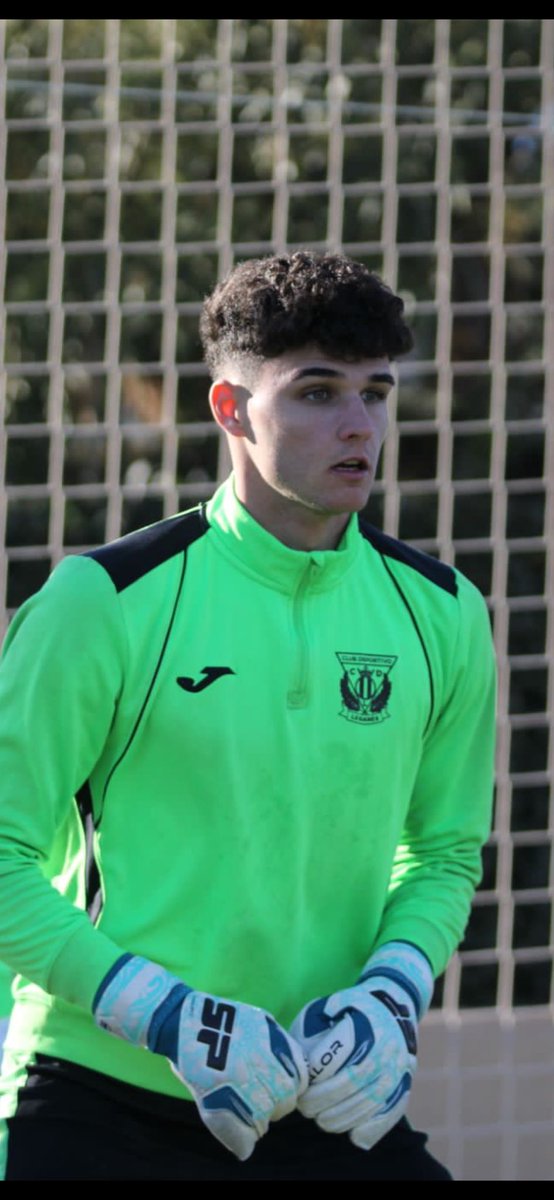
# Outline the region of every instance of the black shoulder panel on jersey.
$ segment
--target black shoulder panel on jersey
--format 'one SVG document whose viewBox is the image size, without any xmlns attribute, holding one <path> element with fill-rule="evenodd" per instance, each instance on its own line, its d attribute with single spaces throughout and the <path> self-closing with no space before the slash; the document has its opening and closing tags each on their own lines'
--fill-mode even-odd
<svg viewBox="0 0 554 1200">
<path fill-rule="evenodd" d="M 86 552 L 85 556 L 93 558 L 107 571 L 117 591 L 122 591 L 159 565 L 185 550 L 208 531 L 209 527 L 203 505 L 196 509 L 177 517 L 165 519 L 147 528 L 129 534 L 95 550 Z"/>
<path fill-rule="evenodd" d="M 383 533 L 364 521 L 359 519 L 359 527 L 362 534 L 380 554 L 387 558 L 391 558 L 410 567 L 450 594 L 456 596 L 458 592 L 456 575 L 452 567 L 394 538 Z"/>
</svg>

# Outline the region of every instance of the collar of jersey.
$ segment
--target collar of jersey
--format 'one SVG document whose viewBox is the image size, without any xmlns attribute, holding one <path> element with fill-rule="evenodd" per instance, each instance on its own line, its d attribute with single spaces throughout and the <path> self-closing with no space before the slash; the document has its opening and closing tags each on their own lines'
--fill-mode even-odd
<svg viewBox="0 0 554 1200">
<path fill-rule="evenodd" d="M 271 587 L 289 593 L 295 590 L 309 567 L 313 567 L 310 583 L 314 590 L 323 590 L 337 585 L 354 563 L 360 550 L 361 538 L 356 517 L 352 517 L 337 548 L 333 550 L 301 551 L 287 547 L 259 524 L 236 497 L 232 475 L 217 491 L 207 506 L 206 515 L 218 549 L 249 574 Z"/>
</svg>

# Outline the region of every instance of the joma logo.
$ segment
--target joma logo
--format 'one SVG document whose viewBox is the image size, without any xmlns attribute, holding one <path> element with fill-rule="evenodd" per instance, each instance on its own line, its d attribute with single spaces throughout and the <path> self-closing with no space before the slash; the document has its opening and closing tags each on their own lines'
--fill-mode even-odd
<svg viewBox="0 0 554 1200">
<path fill-rule="evenodd" d="M 226 1003 L 215 1003 L 210 999 L 206 999 L 202 1011 L 203 1027 L 197 1035 L 197 1041 L 208 1045 L 207 1065 L 214 1070 L 223 1071 L 225 1068 L 230 1047 L 231 1037 L 235 1019 L 236 1009 L 233 1005 Z"/>
</svg>

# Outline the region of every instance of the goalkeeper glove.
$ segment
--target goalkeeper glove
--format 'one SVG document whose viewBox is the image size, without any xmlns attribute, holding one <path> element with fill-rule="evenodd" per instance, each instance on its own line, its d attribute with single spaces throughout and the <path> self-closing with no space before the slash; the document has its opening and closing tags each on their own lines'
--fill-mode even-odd
<svg viewBox="0 0 554 1200">
<path fill-rule="evenodd" d="M 94 998 L 93 1011 L 97 1025 L 135 1044 L 143 1046 L 168 1058 L 175 1073 L 192 1092 L 203 1122 L 215 1137 L 242 1161 L 251 1155 L 258 1139 L 267 1131 L 270 1120 L 277 1120 L 295 1109 L 298 1095 L 307 1087 L 306 1064 L 300 1049 L 268 1012 L 248 1004 L 228 1001 L 190 988 L 160 966 L 140 957 L 127 954 L 118 960 L 102 982 Z"/>
<path fill-rule="evenodd" d="M 349 1132 L 352 1143 L 366 1150 L 376 1144 L 398 1121 L 405 1112 L 416 1064 L 416 1026 L 429 1005 L 433 988 L 433 979 L 428 959 L 410 943 L 391 942 L 384 945 L 369 959 L 358 983 L 354 986 L 307 1004 L 292 1024 L 291 1034 L 304 1050 L 308 1063 L 311 1084 L 297 1105 L 303 1115 L 314 1119 L 323 1130 L 338 1133 Z"/>
</svg>

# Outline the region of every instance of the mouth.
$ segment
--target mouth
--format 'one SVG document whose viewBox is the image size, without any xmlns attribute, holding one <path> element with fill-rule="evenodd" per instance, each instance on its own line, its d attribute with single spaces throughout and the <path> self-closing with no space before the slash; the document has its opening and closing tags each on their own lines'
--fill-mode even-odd
<svg viewBox="0 0 554 1200">
<path fill-rule="evenodd" d="M 365 456 L 351 456 L 333 465 L 331 469 L 334 473 L 356 478 L 363 478 L 369 473 L 369 463 Z"/>
</svg>

